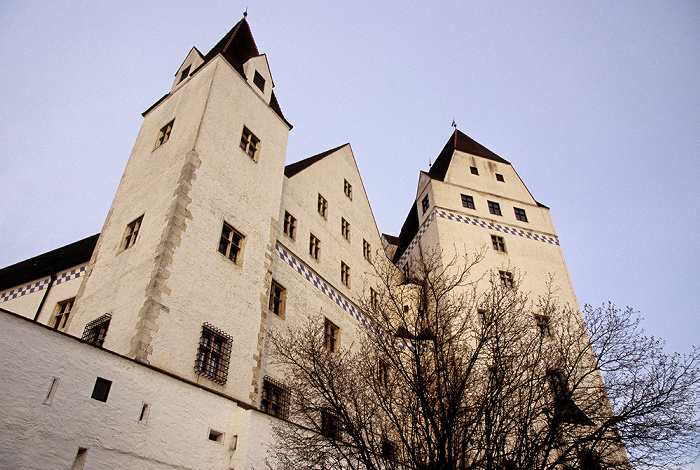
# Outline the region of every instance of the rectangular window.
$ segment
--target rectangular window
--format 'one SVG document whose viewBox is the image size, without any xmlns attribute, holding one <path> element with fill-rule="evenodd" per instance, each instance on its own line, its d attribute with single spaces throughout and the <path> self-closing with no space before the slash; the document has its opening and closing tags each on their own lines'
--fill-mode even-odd
<svg viewBox="0 0 700 470">
<path fill-rule="evenodd" d="M 370 288 L 370 307 L 374 310 L 376 310 L 378 306 L 378 296 L 376 291 L 372 288 Z"/>
<path fill-rule="evenodd" d="M 55 330 L 64 330 L 68 319 L 71 312 L 75 297 L 68 299 L 57 303 L 52 321 L 49 325 Z"/>
<path fill-rule="evenodd" d="M 89 323 L 85 327 L 82 337 L 82 340 L 90 344 L 100 347 L 102 346 L 111 320 L 111 314 L 105 314 Z"/>
<path fill-rule="evenodd" d="M 492 243 L 494 250 L 501 252 L 506 252 L 504 238 L 499 236 L 493 235 L 491 235 Z"/>
<path fill-rule="evenodd" d="M 429 195 L 427 195 L 423 198 L 422 203 L 422 209 L 424 214 L 427 212 L 430 206 Z"/>
<path fill-rule="evenodd" d="M 536 325 L 539 331 L 542 336 L 547 337 L 551 336 L 550 321 L 549 317 L 545 315 L 535 315 Z"/>
<path fill-rule="evenodd" d="M 337 352 L 339 345 L 339 327 L 326 318 L 324 322 L 324 345 L 327 350 L 332 353 Z"/>
<path fill-rule="evenodd" d="M 471 174 L 475 175 L 479 175 L 477 167 L 471 166 L 470 165 L 470 170 Z"/>
<path fill-rule="evenodd" d="M 264 91 L 265 83 L 266 81 L 258 71 L 256 70 L 255 72 L 253 81 L 256 86 L 262 91 Z"/>
<path fill-rule="evenodd" d="M 487 309 L 477 309 L 477 316 L 482 324 L 486 322 Z"/>
<path fill-rule="evenodd" d="M 288 412 L 288 404 L 289 400 L 288 393 L 281 385 L 275 383 L 267 377 L 263 382 L 261 402 L 261 411 L 268 414 L 279 418 L 286 419 Z"/>
<path fill-rule="evenodd" d="M 529 222 L 528 221 L 525 210 L 518 208 L 514 208 L 514 211 L 516 219 L 520 221 L 527 222 Z"/>
<path fill-rule="evenodd" d="M 312 234 L 310 234 L 310 238 L 309 253 L 311 257 L 317 260 L 319 259 L 320 253 L 320 240 L 317 238 Z"/>
<path fill-rule="evenodd" d="M 279 316 L 284 316 L 285 308 L 286 293 L 286 289 L 276 282 L 277 281 L 272 280 L 270 294 L 269 309 L 274 313 Z"/>
<path fill-rule="evenodd" d="M 367 241 L 363 239 L 363 256 L 367 261 L 371 261 L 371 245 Z"/>
<path fill-rule="evenodd" d="M 329 411 L 323 410 L 321 418 L 321 434 L 329 439 L 338 440 L 340 436 L 342 430 L 342 426 L 340 421 L 335 414 Z"/>
<path fill-rule="evenodd" d="M 205 322 L 202 328 L 195 365 L 195 372 L 216 382 L 222 384 L 226 383 L 231 349 L 232 337 L 220 330 Z"/>
<path fill-rule="evenodd" d="M 502 182 L 504 182 L 504 178 L 502 174 L 495 173 L 497 174 L 495 174 L 497 181 Z"/>
<path fill-rule="evenodd" d="M 488 202 L 489 212 L 492 214 L 501 216 L 502 215 L 499 203 L 491 201 L 486 201 Z"/>
<path fill-rule="evenodd" d="M 379 360 L 377 369 L 379 386 L 386 388 L 388 384 L 389 380 L 389 364 L 383 360 Z"/>
<path fill-rule="evenodd" d="M 165 144 L 169 139 L 174 123 L 174 119 L 160 129 L 155 145 L 153 150 L 154 150 Z"/>
<path fill-rule="evenodd" d="M 318 212 L 322 217 L 327 218 L 327 201 L 319 192 L 318 197 Z"/>
<path fill-rule="evenodd" d="M 189 65 L 184 69 L 182 71 L 178 83 L 181 82 L 186 79 L 189 75 L 190 69 L 191 69 L 191 65 Z"/>
<path fill-rule="evenodd" d="M 295 239 L 296 229 L 296 220 L 289 212 L 285 211 L 284 222 L 284 233 L 293 240 Z"/>
<path fill-rule="evenodd" d="M 474 201 L 472 196 L 470 195 L 461 194 L 462 206 L 471 209 L 475 209 L 475 206 Z"/>
<path fill-rule="evenodd" d="M 143 215 L 135 220 L 128 224 L 127 226 L 122 244 L 122 250 L 126 250 L 135 244 L 141 225 L 142 225 Z"/>
<path fill-rule="evenodd" d="M 93 390 L 91 397 L 92 398 L 99 401 L 106 402 L 108 397 L 112 382 L 112 381 L 99 377 L 97 377 Z"/>
<path fill-rule="evenodd" d="M 350 224 L 343 218 L 341 218 L 341 233 L 344 238 L 349 241 L 350 239 Z"/>
<path fill-rule="evenodd" d="M 241 138 L 240 144 L 240 148 L 244 151 L 255 161 L 257 161 L 257 154 L 259 147 L 260 141 L 248 128 L 244 126 Z"/>
<path fill-rule="evenodd" d="M 350 269 L 348 265 L 341 261 L 341 282 L 348 287 L 350 287 Z"/>
<path fill-rule="evenodd" d="M 386 438 L 382 438 L 381 443 L 381 454 L 383 458 L 387 460 L 392 462 L 396 460 L 396 448 L 394 444 Z"/>
<path fill-rule="evenodd" d="M 344 192 L 347 197 L 352 200 L 352 185 L 346 180 L 344 180 Z"/>
<path fill-rule="evenodd" d="M 244 236 L 224 221 L 223 225 L 218 251 L 236 264 L 241 264 L 242 260 L 241 252 L 243 247 Z"/>
<path fill-rule="evenodd" d="M 508 288 L 513 288 L 514 286 L 514 279 L 512 273 L 508 271 L 504 271 L 500 270 L 499 275 L 502 285 Z"/>
</svg>

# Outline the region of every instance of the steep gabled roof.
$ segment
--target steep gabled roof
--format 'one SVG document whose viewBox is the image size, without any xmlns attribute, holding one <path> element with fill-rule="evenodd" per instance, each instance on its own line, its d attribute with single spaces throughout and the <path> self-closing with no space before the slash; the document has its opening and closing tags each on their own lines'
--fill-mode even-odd
<svg viewBox="0 0 700 470">
<path fill-rule="evenodd" d="M 285 176 L 289 178 L 293 176 L 329 155 L 344 147 L 349 145 L 349 143 L 346 143 L 337 147 L 299 161 L 286 166 L 284 172 Z"/>
<path fill-rule="evenodd" d="M 485 147 L 472 139 L 458 130 L 455 130 L 428 173 L 431 178 L 441 181 L 443 181 L 451 162 L 452 156 L 456 150 L 485 158 L 502 163 L 510 165 L 510 163 Z"/>
<path fill-rule="evenodd" d="M 401 229 L 398 239 L 398 246 L 392 261 L 395 263 L 399 260 L 419 230 L 419 219 L 417 207 L 417 204 L 414 202 Z"/>
<path fill-rule="evenodd" d="M 37 280 L 89 261 L 96 245 L 99 233 L 84 239 L 4 268 L 0 270 L 0 291 L 32 281 Z"/>
</svg>

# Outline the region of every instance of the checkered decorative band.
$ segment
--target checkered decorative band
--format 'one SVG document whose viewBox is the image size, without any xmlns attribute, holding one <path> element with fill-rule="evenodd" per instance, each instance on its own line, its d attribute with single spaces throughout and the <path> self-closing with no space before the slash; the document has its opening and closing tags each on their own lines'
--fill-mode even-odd
<svg viewBox="0 0 700 470">
<path fill-rule="evenodd" d="M 556 237 L 542 235 L 524 230 L 486 221 L 460 214 L 456 214 L 443 209 L 435 209 L 427 219 L 401 257 L 397 264 L 398 268 L 402 268 L 413 249 L 436 216 L 446 219 L 464 223 L 490 230 L 515 235 L 532 240 L 559 246 L 560 244 Z"/>
<path fill-rule="evenodd" d="M 51 278 L 46 278 L 44 279 L 16 289 L 0 294 L 0 302 L 12 300 L 25 295 L 44 290 L 48 285 Z M 57 285 L 83 276 L 86 268 L 85 266 L 80 266 L 82 267 L 60 273 L 57 277 L 55 283 Z"/>
<path fill-rule="evenodd" d="M 399 340 L 391 338 L 377 328 L 369 319 L 364 316 L 354 304 L 342 295 L 321 278 L 293 254 L 285 249 L 278 241 L 274 250 L 279 258 L 318 289 L 347 313 L 369 330 L 379 335 L 387 341 L 392 341 L 399 346 L 400 350 L 409 349 L 413 350 L 413 345 L 403 340 Z"/>
</svg>

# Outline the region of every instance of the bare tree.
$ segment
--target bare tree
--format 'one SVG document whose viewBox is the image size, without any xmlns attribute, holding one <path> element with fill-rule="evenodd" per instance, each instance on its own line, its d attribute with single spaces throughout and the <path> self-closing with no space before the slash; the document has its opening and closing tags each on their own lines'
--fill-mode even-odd
<svg viewBox="0 0 700 470">
<path fill-rule="evenodd" d="M 278 438 L 271 464 L 277 468 L 417 469 L 525 469 L 665 467 L 693 458 L 698 446 L 697 406 L 700 383 L 697 348 L 688 356 L 666 356 L 659 341 L 643 337 L 631 310 L 620 311 L 611 305 L 596 309 L 586 306 L 582 314 L 558 303 L 553 282 L 544 287 L 545 295 L 533 300 L 519 290 L 518 279 L 503 283 L 498 275 L 490 275 L 490 288 L 478 292 L 479 280 L 471 275 L 482 256 L 442 264 L 439 256 L 428 255 L 412 261 L 410 272 L 402 273 L 384 259 L 375 263 L 376 288 L 358 303 L 370 325 L 359 329 L 358 341 L 331 352 L 321 318 L 311 318 L 300 328 L 270 335 L 274 359 L 286 372 L 286 388 L 291 391 L 290 419 L 274 428 Z"/>
</svg>

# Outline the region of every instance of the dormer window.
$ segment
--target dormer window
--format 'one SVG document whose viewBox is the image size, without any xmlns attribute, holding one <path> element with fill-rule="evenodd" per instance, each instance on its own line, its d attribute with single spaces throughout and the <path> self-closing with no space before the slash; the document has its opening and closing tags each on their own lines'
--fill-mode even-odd
<svg viewBox="0 0 700 470">
<path fill-rule="evenodd" d="M 191 65 L 189 65 L 184 69 L 182 70 L 178 83 L 182 82 L 185 79 L 189 76 Z"/>
<path fill-rule="evenodd" d="M 265 82 L 265 80 L 260 73 L 256 70 L 254 76 L 253 82 L 260 90 L 264 92 Z"/>
</svg>

